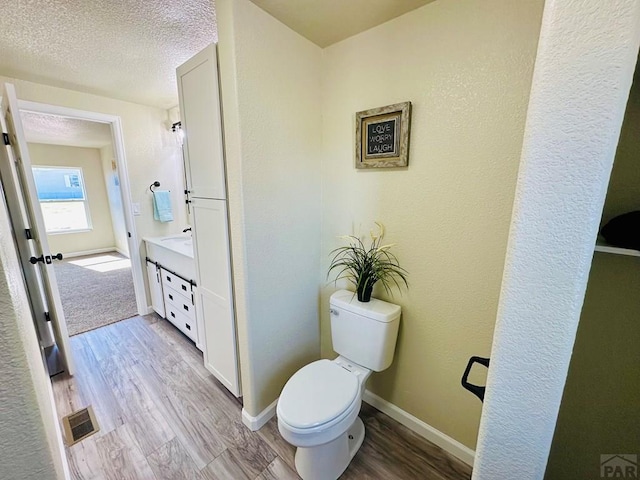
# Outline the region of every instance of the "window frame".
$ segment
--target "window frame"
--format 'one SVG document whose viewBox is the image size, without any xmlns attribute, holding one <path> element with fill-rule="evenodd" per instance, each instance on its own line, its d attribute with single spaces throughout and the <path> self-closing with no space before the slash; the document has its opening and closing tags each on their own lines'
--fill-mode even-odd
<svg viewBox="0 0 640 480">
<path fill-rule="evenodd" d="M 84 233 L 93 231 L 93 225 L 85 179 L 83 168 L 78 166 L 54 165 L 32 165 L 32 171 L 34 175 L 34 184 L 35 182 L 35 169 L 64 170 L 78 170 L 80 178 L 83 196 L 83 199 L 40 199 L 37 191 L 38 200 L 44 221 L 45 214 L 41 204 L 62 203 L 83 203 L 87 226 L 86 228 L 63 230 L 46 230 L 46 235 L 61 235 L 79 233 Z M 46 220 L 45 222 L 45 230 L 46 228 Z"/>
</svg>

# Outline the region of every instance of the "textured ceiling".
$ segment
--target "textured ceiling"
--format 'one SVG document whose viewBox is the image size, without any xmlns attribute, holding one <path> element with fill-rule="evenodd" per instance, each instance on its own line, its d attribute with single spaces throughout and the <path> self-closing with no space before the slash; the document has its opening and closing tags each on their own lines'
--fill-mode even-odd
<svg viewBox="0 0 640 480">
<path fill-rule="evenodd" d="M 66 118 L 58 116 L 27 112 L 20 112 L 27 142 L 95 148 L 99 148 L 111 143 L 111 129 L 109 124 Z"/>
<path fill-rule="evenodd" d="M 251 0 L 257 5 L 294 30 L 321 47 L 325 47 L 385 22 L 424 5 L 435 0 Z"/>
<path fill-rule="evenodd" d="M 174 69 L 207 45 L 218 40 L 213 0 L 118 0 L 6 0 L 0 2 L 0 75 L 8 76 L 168 109 L 178 104 Z M 432 1 L 425 0 L 251 0 L 256 4 L 305 37 L 323 47 L 375 26 Z"/>
<path fill-rule="evenodd" d="M 218 38 L 212 0 L 120 0 L 116 1 L 102 0 L 0 0 L 0 74 L 164 108 L 177 105 L 176 67 Z"/>
</svg>

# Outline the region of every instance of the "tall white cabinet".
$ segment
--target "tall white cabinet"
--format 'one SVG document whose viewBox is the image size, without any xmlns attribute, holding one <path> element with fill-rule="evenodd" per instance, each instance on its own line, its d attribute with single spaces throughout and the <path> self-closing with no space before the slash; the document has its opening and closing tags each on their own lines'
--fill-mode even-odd
<svg viewBox="0 0 640 480">
<path fill-rule="evenodd" d="M 204 338 L 204 366 L 237 397 L 241 392 L 232 284 L 232 278 L 226 185 L 217 63 L 216 46 L 212 44 L 176 69 L 182 125 L 185 134 L 183 147 L 187 181 L 187 193 L 191 211 L 191 219 L 198 289 L 196 296 L 199 332 Z"/>
</svg>

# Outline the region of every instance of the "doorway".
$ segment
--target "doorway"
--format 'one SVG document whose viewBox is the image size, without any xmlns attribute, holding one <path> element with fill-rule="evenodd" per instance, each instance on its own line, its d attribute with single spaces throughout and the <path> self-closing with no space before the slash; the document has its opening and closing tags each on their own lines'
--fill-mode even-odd
<svg viewBox="0 0 640 480">
<path fill-rule="evenodd" d="M 41 169 L 45 183 L 55 180 L 78 198 L 66 202 L 51 202 L 45 190 L 39 199 L 48 210 L 44 218 L 52 254 L 62 253 L 63 261 L 54 263 L 64 313 L 69 316 L 67 320 L 69 334 L 73 335 L 139 314 L 147 314 L 146 299 L 130 196 L 130 192 L 120 118 L 115 116 L 25 101 L 17 101 L 24 126 L 34 170 Z M 91 199 L 102 192 L 102 205 L 95 206 Z M 82 155 L 92 157 L 93 167 L 88 167 L 87 159 L 82 160 Z M 89 232 L 103 243 L 94 243 Z M 49 194 L 56 194 L 55 188 L 49 188 Z"/>
<path fill-rule="evenodd" d="M 114 154 L 111 127 L 106 123 L 67 118 L 57 115 L 20 111 L 21 118 L 28 147 L 37 194 L 52 255 L 60 255 L 62 259 L 53 263 L 69 335 L 73 336 L 136 315 L 137 309 L 120 184 L 120 174 Z"/>
</svg>

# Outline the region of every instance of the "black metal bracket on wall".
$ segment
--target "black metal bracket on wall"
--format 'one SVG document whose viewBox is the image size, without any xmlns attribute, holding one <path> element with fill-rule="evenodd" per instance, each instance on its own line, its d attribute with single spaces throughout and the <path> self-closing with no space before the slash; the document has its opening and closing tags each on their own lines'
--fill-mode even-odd
<svg viewBox="0 0 640 480">
<path fill-rule="evenodd" d="M 490 359 L 476 356 L 470 358 L 461 380 L 461 383 L 464 388 L 472 393 L 478 397 L 482 402 L 484 399 L 485 392 L 486 390 L 486 386 L 480 386 L 472 384 L 468 382 L 468 377 L 474 363 L 478 363 L 488 368 L 489 367 Z"/>
</svg>

